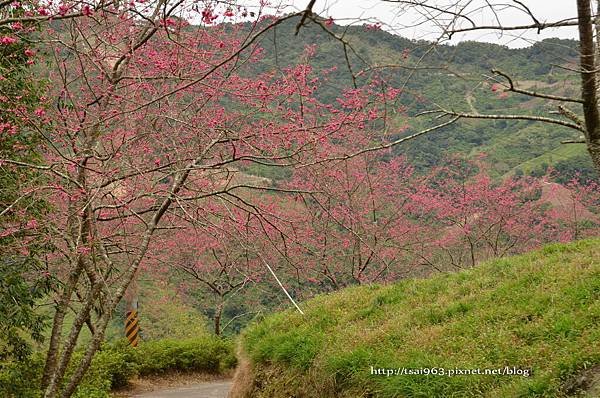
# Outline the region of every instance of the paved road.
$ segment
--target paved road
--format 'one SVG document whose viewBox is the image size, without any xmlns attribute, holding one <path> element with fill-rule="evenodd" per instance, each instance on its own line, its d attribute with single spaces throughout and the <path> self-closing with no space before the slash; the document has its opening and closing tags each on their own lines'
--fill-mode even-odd
<svg viewBox="0 0 600 398">
<path fill-rule="evenodd" d="M 211 382 L 201 383 L 184 387 L 163 390 L 144 393 L 132 396 L 132 398 L 226 398 L 231 386 L 231 381 L 217 381 Z"/>
</svg>

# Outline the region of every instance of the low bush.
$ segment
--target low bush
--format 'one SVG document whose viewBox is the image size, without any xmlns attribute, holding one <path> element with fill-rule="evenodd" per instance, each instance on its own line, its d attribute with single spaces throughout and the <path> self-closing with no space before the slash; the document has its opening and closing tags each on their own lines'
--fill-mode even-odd
<svg viewBox="0 0 600 398">
<path fill-rule="evenodd" d="M 210 373 L 218 373 L 232 368 L 236 361 L 233 351 L 232 342 L 207 336 L 205 337 L 182 340 L 160 340 L 141 343 L 138 349 L 132 350 L 134 361 L 138 366 L 138 371 L 140 375 L 158 374 L 174 370 L 181 371 L 198 371 Z"/>
<path fill-rule="evenodd" d="M 125 386 L 130 378 L 137 374 L 137 364 L 131 361 L 132 356 L 128 351 L 127 347 L 108 346 L 104 348 L 95 355 L 89 370 L 79 386 L 74 396 L 84 398 L 102 398 L 109 397 L 108 392 L 113 388 Z M 74 357 L 74 363 L 79 363 L 83 356 L 83 352 L 78 352 Z M 73 372 L 75 367 L 73 365 Z"/>
<path fill-rule="evenodd" d="M 26 360 L 0 363 L 0 397 L 13 398 L 37 398 L 41 397 L 41 393 L 38 388 L 44 364 L 42 355 L 36 354 L 28 356 Z"/>
</svg>

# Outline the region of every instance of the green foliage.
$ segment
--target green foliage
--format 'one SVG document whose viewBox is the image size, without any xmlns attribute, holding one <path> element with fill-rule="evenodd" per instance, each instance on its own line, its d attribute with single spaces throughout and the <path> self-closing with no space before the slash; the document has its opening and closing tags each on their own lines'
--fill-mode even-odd
<svg viewBox="0 0 600 398">
<path fill-rule="evenodd" d="M 197 338 L 182 340 L 163 340 L 144 342 L 140 344 L 139 348 L 134 350 L 130 349 L 130 353 L 140 375 L 157 374 L 175 370 L 188 371 L 195 371 L 211 373 L 218 373 L 235 366 L 236 361 L 233 351 L 233 345 L 231 341 L 223 340 L 213 336 L 204 336 Z"/>
<path fill-rule="evenodd" d="M 338 397 L 372 396 L 383 397 L 561 397 L 585 387 L 577 382 L 582 371 L 600 367 L 600 264 L 595 260 L 600 257 L 599 239 L 555 245 L 524 255 L 490 262 L 460 273 L 438 275 L 424 280 L 406 280 L 393 285 L 354 287 L 334 294 L 318 297 L 303 304 L 305 315 L 290 311 L 279 313 L 251 326 L 242 336 L 242 344 L 256 371 L 255 377 L 263 378 L 260 389 L 253 396 L 286 396 L 293 393 L 284 381 L 296 378 L 293 388 L 311 386 L 303 396 Z M 375 368 L 397 368 L 491 369 L 513 367 L 532 370 L 530 377 L 499 375 L 461 375 L 453 377 L 425 375 L 379 375 L 371 373 L 371 365 Z M 304 358 L 299 364 L 293 358 Z"/>
<path fill-rule="evenodd" d="M 31 352 L 31 341 L 39 342 L 43 340 L 43 331 L 46 324 L 47 317 L 36 312 L 36 301 L 45 296 L 50 286 L 48 278 L 36 278 L 30 274 L 36 271 L 32 261 L 27 258 L 21 258 L 15 259 L 7 257 L 0 257 L 0 370 L 3 362 L 12 360 L 25 361 Z"/>
<path fill-rule="evenodd" d="M 9 158 L 13 160 L 28 162 L 37 159 L 36 145 L 40 136 L 29 128 L 26 120 L 33 111 L 40 107 L 40 97 L 43 87 L 41 79 L 35 77 L 28 63 L 29 58 L 25 52 L 27 48 L 21 40 L 13 44 L 0 46 L 0 95 L 1 99 L 0 104 L 0 158 Z M 33 176 L 33 173 L 22 168 L 14 168 L 7 165 L 0 165 L 0 209 L 3 210 L 22 193 L 22 189 Z M 17 209 L 27 209 L 28 214 L 32 214 L 31 203 L 25 198 L 13 212 L 4 215 L 4 220 L 14 214 Z M 0 35 L 13 32 L 8 27 L 0 27 Z M 6 238 L 0 238 L 0 244 L 5 242 Z"/>
<path fill-rule="evenodd" d="M 42 342 L 42 331 L 45 325 L 45 316 L 35 313 L 36 302 L 46 294 L 50 286 L 50 280 L 40 273 L 38 266 L 33 259 L 35 251 L 48 249 L 37 243 L 35 233 L 35 218 L 45 211 L 44 204 L 25 194 L 36 177 L 35 173 L 0 161 L 0 252 L 0 370 L 9 360 L 26 361 L 31 351 L 31 342 Z M 23 162 L 35 162 L 38 156 L 36 149 L 38 134 L 28 129 L 27 116 L 35 109 L 40 108 L 41 79 L 34 77 L 29 62 L 32 51 L 27 47 L 29 43 L 21 38 L 13 43 L 0 46 L 0 159 L 8 158 Z M 0 27 L 0 36 L 13 37 L 13 32 L 8 25 Z M 24 11 L 20 9 L 15 9 L 11 11 L 15 16 Z M 32 185 L 43 183 L 39 180 Z"/>
<path fill-rule="evenodd" d="M 126 385 L 129 379 L 136 375 L 142 376 L 177 371 L 190 371 L 212 373 L 216 374 L 227 371 L 236 365 L 236 359 L 233 350 L 233 342 L 208 335 L 203 337 L 181 340 L 162 340 L 143 342 L 136 348 L 129 347 L 126 340 L 119 341 L 111 345 L 106 345 L 94 356 L 91 366 L 74 394 L 75 398 L 109 398 L 111 389 Z M 13 361 L 0 369 L 0 396 L 8 398 L 39 398 L 41 394 L 38 388 L 44 363 L 41 353 L 37 353 L 26 361 Z M 72 374 L 83 357 L 83 352 L 76 352 L 67 373 Z"/>
<path fill-rule="evenodd" d="M 106 398 L 110 389 L 125 386 L 130 378 L 137 374 L 137 363 L 132 358 L 131 349 L 124 344 L 119 344 L 112 346 L 108 346 L 98 352 L 94 357 L 89 370 L 85 375 L 74 396 L 82 398 L 90 397 L 93 398 Z M 83 352 L 79 352 L 72 359 L 73 363 L 79 363 L 83 356 Z M 71 371 L 75 370 L 75 366 L 71 366 Z"/>
<path fill-rule="evenodd" d="M 554 164 L 554 168 L 558 174 L 557 182 L 565 184 L 574 178 L 578 179 L 583 182 L 590 181 L 595 181 L 600 182 L 600 178 L 594 170 L 593 164 L 589 155 L 584 149 L 582 145 L 577 145 L 580 147 L 575 149 L 573 155 L 563 158 Z"/>
<path fill-rule="evenodd" d="M 9 362 L 5 363 L 0 369 L 0 396 L 6 398 L 41 398 L 41 393 L 39 386 L 44 364 L 44 359 L 40 352 L 28 357 L 27 360 Z"/>
<path fill-rule="evenodd" d="M 292 174 L 291 170 L 287 168 L 270 166 L 269 165 L 259 164 L 253 163 L 247 167 L 244 171 L 248 174 L 261 177 L 267 178 L 274 181 L 283 180 L 290 178 Z"/>
</svg>

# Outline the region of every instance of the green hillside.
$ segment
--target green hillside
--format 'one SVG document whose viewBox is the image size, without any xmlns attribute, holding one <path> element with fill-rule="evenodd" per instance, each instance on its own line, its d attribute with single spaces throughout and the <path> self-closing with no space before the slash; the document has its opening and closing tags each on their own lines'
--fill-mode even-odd
<svg viewBox="0 0 600 398">
<path fill-rule="evenodd" d="M 280 69 L 302 62 L 310 62 L 315 77 L 319 77 L 320 87 L 317 94 L 322 101 L 331 103 L 353 85 L 352 73 L 359 85 L 376 75 L 403 89 L 400 99 L 390 106 L 389 114 L 395 126 L 407 126 L 406 130 L 398 132 L 398 136 L 407 135 L 438 123 L 415 115 L 424 111 L 434 109 L 436 104 L 450 109 L 491 114 L 499 113 L 549 115 L 559 104 L 512 93 L 506 95 L 492 91 L 491 69 L 496 68 L 508 73 L 521 88 L 568 96 L 579 96 L 578 76 L 555 65 L 576 67 L 578 42 L 571 40 L 547 39 L 521 50 L 489 43 L 464 42 L 454 46 L 433 44 L 423 41 L 413 41 L 379 30 L 373 30 L 360 26 L 330 26 L 332 32 L 347 41 L 350 68 L 346 65 L 343 45 L 320 27 L 309 23 L 295 36 L 297 19 L 290 19 L 259 40 L 264 50 L 262 61 L 252 67 L 258 72 Z M 407 156 L 420 170 L 437 164 L 446 156 L 455 152 L 470 157 L 486 152 L 497 176 L 519 170 L 530 174 L 550 165 L 572 175 L 575 170 L 581 171 L 592 170 L 591 162 L 580 154 L 586 152 L 583 145 L 574 145 L 568 150 L 561 149 L 561 141 L 577 139 L 579 134 L 567 128 L 525 121 L 492 121 L 470 120 L 460 122 L 396 148 L 394 153 Z M 306 46 L 314 46 L 315 54 L 311 58 L 305 55 Z M 559 151 L 561 156 L 543 156 Z M 538 163 L 530 161 L 541 157 L 545 160 Z M 581 112 L 574 105 L 572 111 Z"/>
<path fill-rule="evenodd" d="M 443 274 L 427 279 L 406 280 L 389 286 L 366 286 L 350 288 L 334 294 L 320 296 L 303 304 L 304 315 L 290 310 L 269 317 L 249 328 L 242 336 L 241 349 L 249 361 L 237 377 L 237 388 L 255 397 L 536 397 L 599 396 L 600 390 L 600 239 L 595 239 L 568 244 L 555 244 L 525 255 L 489 262 L 459 273 Z M 460 374 L 474 369 L 524 372 L 530 375 L 492 375 Z M 436 368 L 437 375 L 391 374 L 401 368 L 412 369 L 412 373 L 427 372 L 426 368 Z"/>
</svg>

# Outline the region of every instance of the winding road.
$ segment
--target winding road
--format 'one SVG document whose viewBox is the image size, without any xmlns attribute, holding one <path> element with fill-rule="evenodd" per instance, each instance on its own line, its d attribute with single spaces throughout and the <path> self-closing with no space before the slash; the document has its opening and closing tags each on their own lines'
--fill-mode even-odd
<svg viewBox="0 0 600 398">
<path fill-rule="evenodd" d="M 226 398 L 230 389 L 232 384 L 230 380 L 218 381 L 201 383 L 175 388 L 146 392 L 131 396 L 131 398 Z"/>
</svg>

